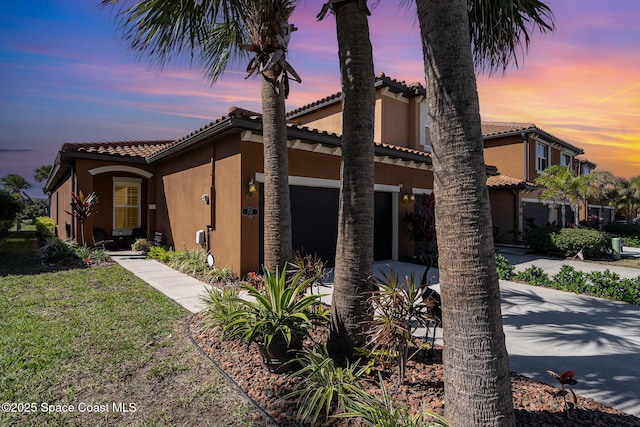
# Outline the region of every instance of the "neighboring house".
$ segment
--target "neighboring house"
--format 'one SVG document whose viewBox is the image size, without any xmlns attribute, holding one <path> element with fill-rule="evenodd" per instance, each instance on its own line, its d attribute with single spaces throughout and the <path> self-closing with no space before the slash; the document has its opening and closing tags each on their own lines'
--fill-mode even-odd
<svg viewBox="0 0 640 427">
<path fill-rule="evenodd" d="M 513 190 L 513 196 L 510 200 L 503 191 L 496 191 L 500 187 L 496 185 L 497 180 L 489 179 L 490 192 L 494 222 L 499 241 L 519 241 L 522 234 L 531 226 L 543 226 L 548 223 L 561 223 L 561 208 L 559 202 L 542 202 L 539 197 L 543 190 L 535 186 L 534 181 L 546 168 L 556 165 L 568 166 L 578 175 L 590 173 L 596 166 L 593 162 L 576 157 L 585 154 L 583 150 L 539 128 L 533 123 L 499 122 L 482 122 L 482 130 L 485 143 L 485 160 L 488 164 L 495 165 L 501 173 L 514 178 L 513 184 L 517 184 L 519 188 Z M 586 219 L 585 201 L 579 205 L 579 212 L 575 212 L 575 206 L 565 204 L 565 222 L 572 225 L 577 219 Z M 514 218 L 512 226 L 500 220 L 501 216 Z M 608 210 L 600 205 L 601 210 Z"/>
<path fill-rule="evenodd" d="M 85 223 L 85 239 L 91 243 L 93 228 L 101 228 L 118 243 L 127 245 L 135 229 L 142 228 L 150 234 L 162 232 L 164 242 L 177 248 L 202 246 L 214 255 L 217 265 L 230 267 L 239 274 L 258 270 L 262 262 L 262 211 L 263 153 L 260 115 L 234 107 L 229 114 L 177 141 L 127 142 L 76 144 L 64 144 L 57 156 L 53 171 L 45 187 L 50 194 L 51 215 L 56 224 L 58 236 L 80 240 L 80 226 L 68 215 L 71 193 L 95 191 L 99 197 L 98 212 Z M 294 248 L 316 253 L 333 263 L 336 243 L 341 144 L 339 135 L 292 124 L 288 127 L 293 242 Z M 426 152 L 387 144 L 375 143 L 375 205 L 361 208 L 375 210 L 375 227 L 374 258 L 379 261 L 413 255 L 413 245 L 408 238 L 403 220 L 403 195 L 431 192 L 433 179 L 430 156 Z"/>
</svg>

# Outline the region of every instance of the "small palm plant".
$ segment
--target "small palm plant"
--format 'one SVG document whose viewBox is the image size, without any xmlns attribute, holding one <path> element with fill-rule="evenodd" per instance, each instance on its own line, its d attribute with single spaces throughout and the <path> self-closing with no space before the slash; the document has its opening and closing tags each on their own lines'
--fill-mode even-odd
<svg viewBox="0 0 640 427">
<path fill-rule="evenodd" d="M 368 339 L 367 346 L 373 354 L 385 355 L 396 360 L 398 368 L 399 384 L 403 385 L 408 360 L 410 347 L 416 344 L 414 333 L 417 328 L 421 326 L 427 328 L 432 320 L 430 304 L 428 299 L 423 298 L 423 293 L 429 289 L 418 286 L 415 277 L 405 277 L 401 282 L 393 269 L 387 273 L 383 273 L 383 279 L 376 279 L 378 290 L 373 292 L 369 300 L 373 307 L 374 311 L 373 319 L 368 322 Z"/>
<path fill-rule="evenodd" d="M 72 193 L 71 207 L 71 211 L 65 211 L 69 214 L 78 219 L 81 225 L 81 233 L 83 246 L 86 246 L 84 234 L 84 224 L 89 217 L 96 213 L 95 207 L 98 201 L 96 192 L 92 192 L 85 197 L 81 190 L 78 194 Z"/>
</svg>

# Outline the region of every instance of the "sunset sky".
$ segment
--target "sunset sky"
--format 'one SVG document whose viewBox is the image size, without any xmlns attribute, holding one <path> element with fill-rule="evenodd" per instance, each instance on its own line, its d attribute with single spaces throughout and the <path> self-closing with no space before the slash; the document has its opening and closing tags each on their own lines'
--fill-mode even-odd
<svg viewBox="0 0 640 427">
<path fill-rule="evenodd" d="M 231 105 L 260 111 L 259 82 L 255 79 L 245 80 L 244 64 L 234 64 L 215 86 L 206 81 L 197 66 L 182 60 L 162 69 L 128 51 L 112 9 L 98 9 L 99 0 L 0 1 L 0 176 L 17 172 L 32 182 L 35 167 L 52 163 L 63 142 L 80 142 L 179 138 L 227 113 Z M 506 75 L 478 76 L 482 120 L 528 122 L 584 150 L 586 158 L 621 177 L 640 176 L 640 1 L 616 0 L 547 0 L 555 15 L 557 31 L 545 34 L 534 33 L 529 51 L 518 69 L 509 69 Z M 304 80 L 300 85 L 292 82 L 288 111 L 340 91 L 334 18 L 329 16 L 319 23 L 314 20 L 322 1 L 302 1 L 290 21 L 298 27 L 289 46 L 289 61 Z M 370 22 L 376 72 L 409 83 L 424 80 L 419 36 L 414 10 L 398 8 L 397 2 L 388 0 L 372 10 Z M 29 195 L 42 198 L 41 186 L 34 183 Z"/>
</svg>

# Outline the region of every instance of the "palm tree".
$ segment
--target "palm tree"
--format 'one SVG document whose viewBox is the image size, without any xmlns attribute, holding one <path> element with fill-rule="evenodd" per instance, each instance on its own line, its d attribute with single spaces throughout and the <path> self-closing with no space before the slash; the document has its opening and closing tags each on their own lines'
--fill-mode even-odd
<svg viewBox="0 0 640 427">
<path fill-rule="evenodd" d="M 0 178 L 0 183 L 4 189 L 14 195 L 17 194 L 22 198 L 22 191 L 31 187 L 31 185 L 25 178 L 20 175 L 16 174 L 8 174 Z"/>
<path fill-rule="evenodd" d="M 516 50 L 522 43 L 522 34 L 527 45 L 529 25 L 550 29 L 551 25 L 541 26 L 538 22 L 551 16 L 548 8 L 535 0 L 530 2 L 505 0 L 488 2 L 460 0 L 416 0 L 423 50 L 433 156 L 435 206 L 443 318 L 444 349 L 443 353 L 446 419 L 454 426 L 515 426 L 508 361 L 502 324 L 500 297 L 492 235 L 492 224 L 489 204 L 474 64 L 486 64 L 489 69 L 506 69 L 508 63 L 517 58 Z M 536 3 L 533 14 L 522 3 Z M 479 12 L 469 18 L 473 9 Z"/>
<path fill-rule="evenodd" d="M 213 84 L 222 75 L 230 61 L 241 59 L 253 55 L 247 68 L 249 76 L 260 74 L 261 81 L 264 163 L 265 180 L 264 185 L 264 254 L 265 268 L 271 271 L 284 266 L 292 254 L 290 201 L 288 179 L 287 129 L 285 113 L 285 99 L 288 93 L 288 79 L 301 80 L 286 60 L 287 45 L 294 27 L 288 21 L 297 1 L 287 0 L 227 0 L 139 0 L 131 6 L 124 6 L 118 11 L 125 31 L 123 36 L 129 41 L 131 49 L 149 57 L 162 65 L 186 51 L 193 58 L 199 58 L 207 76 Z M 101 5 L 115 5 L 119 0 L 102 0 Z"/>
<path fill-rule="evenodd" d="M 353 357 L 354 347 L 362 347 L 366 341 L 362 325 L 372 315 L 368 301 L 373 285 L 369 279 L 373 269 L 373 222 L 374 186 L 374 129 L 375 95 L 373 57 L 369 34 L 368 17 L 369 13 L 365 0 L 351 1 L 332 1 L 327 3 L 318 17 L 322 19 L 329 8 L 335 16 L 341 77 L 343 126 L 342 134 L 341 183 L 340 188 L 338 230 L 335 265 L 335 276 L 331 310 L 331 319 L 328 349 L 333 358 L 339 361 Z"/>
<path fill-rule="evenodd" d="M 46 181 L 53 167 L 53 165 L 44 165 L 39 167 L 34 170 L 34 178 L 36 182 L 41 182 Z"/>
<path fill-rule="evenodd" d="M 640 206 L 640 176 L 634 176 L 633 178 L 627 179 L 619 177 L 615 177 L 615 182 L 614 189 L 609 194 L 609 199 L 612 204 L 617 207 L 623 207 L 626 211 L 626 218 L 627 224 L 633 224 L 632 208 Z"/>
<path fill-rule="evenodd" d="M 576 178 L 572 169 L 566 166 L 558 165 L 554 165 L 544 170 L 535 180 L 536 184 L 545 187 L 540 196 L 540 200 L 547 201 L 549 200 L 555 203 L 560 203 L 562 217 L 560 223 L 562 227 L 566 227 L 565 206 L 566 203 L 571 204 L 575 208 L 580 196 L 580 188 L 581 181 Z M 585 187 L 584 192 L 589 191 Z"/>
</svg>

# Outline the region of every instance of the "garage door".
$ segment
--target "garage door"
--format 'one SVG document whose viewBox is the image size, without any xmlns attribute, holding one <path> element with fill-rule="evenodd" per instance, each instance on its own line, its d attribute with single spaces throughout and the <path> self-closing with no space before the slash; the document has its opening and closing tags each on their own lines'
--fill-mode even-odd
<svg viewBox="0 0 640 427">
<path fill-rule="evenodd" d="M 294 250 L 303 250 L 307 253 L 316 253 L 332 267 L 335 262 L 338 220 L 339 194 L 339 189 L 299 186 L 290 186 L 292 226 L 292 243 Z M 391 193 L 376 192 L 374 207 L 374 260 L 391 260 L 392 242 L 391 223 Z M 262 213 L 264 208 L 261 202 L 260 217 L 260 228 L 261 232 L 260 241 L 260 262 L 263 263 L 263 234 L 264 226 Z"/>
</svg>

